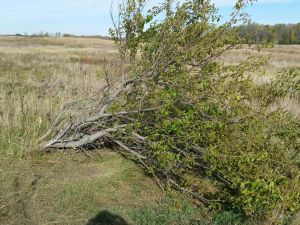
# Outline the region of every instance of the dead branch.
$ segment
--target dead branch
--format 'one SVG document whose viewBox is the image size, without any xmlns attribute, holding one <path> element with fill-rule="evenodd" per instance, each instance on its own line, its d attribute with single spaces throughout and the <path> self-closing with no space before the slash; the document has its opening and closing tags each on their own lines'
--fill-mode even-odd
<svg viewBox="0 0 300 225">
<path fill-rule="evenodd" d="M 72 140 L 72 139 L 68 141 L 63 140 L 59 140 L 57 139 L 48 143 L 43 147 L 44 149 L 51 148 L 78 148 L 83 146 L 89 144 L 93 143 L 100 138 L 108 135 L 109 133 L 118 131 L 119 130 L 122 128 L 123 128 L 127 125 L 119 125 L 119 126 L 102 130 L 90 135 L 83 135 L 80 139 L 76 140 Z"/>
<path fill-rule="evenodd" d="M 172 179 L 167 180 L 171 183 L 177 188 L 183 192 L 188 194 L 200 200 L 204 203 L 208 204 L 214 202 L 220 202 L 220 200 L 211 200 L 207 199 L 204 197 L 200 195 L 185 188 L 184 188 L 177 183 Z"/>
<path fill-rule="evenodd" d="M 121 142 L 110 137 L 112 141 L 118 145 L 123 149 L 132 154 L 135 156 L 136 156 L 140 159 L 146 159 L 148 158 L 131 149 Z"/>
</svg>

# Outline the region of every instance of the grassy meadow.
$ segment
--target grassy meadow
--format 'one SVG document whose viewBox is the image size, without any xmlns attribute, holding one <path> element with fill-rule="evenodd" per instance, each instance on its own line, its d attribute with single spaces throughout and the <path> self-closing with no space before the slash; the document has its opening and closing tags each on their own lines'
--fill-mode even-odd
<svg viewBox="0 0 300 225">
<path fill-rule="evenodd" d="M 91 38 L 40 38 L 18 37 L 0 37 L 0 224 L 12 225 L 23 224 L 96 224 L 99 213 L 106 211 L 118 215 L 126 220 L 130 224 L 243 224 L 239 219 L 227 212 L 222 215 L 214 215 L 203 208 L 198 209 L 188 199 L 182 203 L 180 194 L 172 193 L 177 196 L 172 200 L 162 192 L 153 180 L 145 174 L 139 166 L 117 154 L 106 149 L 90 152 L 91 158 L 73 150 L 51 153 L 42 153 L 39 148 L 39 139 L 51 124 L 53 117 L 64 104 L 80 99 L 88 98 L 97 94 L 103 83 L 103 71 L 105 63 L 113 67 L 118 63 L 115 49 L 111 41 Z M 256 54 L 270 57 L 270 63 L 264 76 L 256 78 L 257 82 L 269 82 L 278 69 L 300 67 L 300 46 L 290 46 L 278 46 L 255 53 L 250 50 L 229 52 L 220 59 L 226 63 L 235 63 L 244 59 L 249 55 Z M 282 107 L 300 117 L 300 104 L 292 99 L 284 99 L 275 103 L 273 107 Z"/>
</svg>

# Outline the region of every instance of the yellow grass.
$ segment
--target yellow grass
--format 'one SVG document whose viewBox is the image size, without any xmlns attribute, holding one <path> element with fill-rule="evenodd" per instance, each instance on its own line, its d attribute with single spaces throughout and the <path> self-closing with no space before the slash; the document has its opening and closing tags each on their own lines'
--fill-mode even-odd
<svg viewBox="0 0 300 225">
<path fill-rule="evenodd" d="M 263 49 L 258 52 L 253 50 L 246 47 L 242 50 L 233 50 L 229 52 L 228 52 L 221 57 L 221 60 L 225 62 L 226 63 L 235 63 L 240 62 L 244 60 L 248 57 L 253 55 L 270 57 L 270 59 L 269 70 L 273 71 L 277 69 L 296 67 L 300 67 L 300 45 L 278 45 L 273 48 L 271 48 Z"/>
<path fill-rule="evenodd" d="M 256 84 L 261 85 L 269 83 L 276 78 L 276 75 L 279 70 L 297 67 L 300 68 L 300 45 L 278 45 L 273 48 L 262 49 L 259 51 L 252 49 L 254 48 L 244 47 L 246 49 L 232 50 L 221 56 L 219 60 L 220 60 L 226 64 L 235 64 L 241 62 L 245 60 L 251 56 L 258 56 L 267 57 L 269 60 L 266 70 L 263 75 L 253 74 L 253 80 Z M 281 108 L 291 113 L 296 117 L 300 117 L 300 100 L 293 98 L 287 97 L 279 100 L 273 104 L 271 110 Z"/>
<path fill-rule="evenodd" d="M 59 108 L 65 104 L 79 99 L 88 98 L 97 94 L 103 84 L 103 67 L 105 63 L 113 69 L 118 62 L 115 49 L 112 41 L 88 38 L 46 38 L 14 37 L 0 37 L 0 209 L 0 224 L 86 224 L 88 220 L 102 210 L 107 209 L 124 216 L 127 220 L 131 222 L 130 213 L 137 208 L 141 208 L 162 198 L 163 194 L 153 180 L 143 174 L 142 170 L 133 163 L 116 154 L 103 149 L 98 152 L 91 153 L 93 158 L 89 159 L 79 152 L 71 151 L 43 155 L 39 150 L 38 139 L 46 130 Z M 258 83 L 269 82 L 276 73 L 277 69 L 300 66 L 300 46 L 277 46 L 272 49 L 263 50 L 258 53 L 248 50 L 240 51 L 231 51 L 220 59 L 226 63 L 235 63 L 243 60 L 250 55 L 270 55 L 271 61 L 266 75 L 256 79 Z M 300 105 L 296 100 L 287 98 L 274 103 L 274 107 L 282 107 L 300 117 Z"/>
<path fill-rule="evenodd" d="M 74 151 L 44 155 L 40 153 L 38 139 L 50 125 L 50 122 L 61 106 L 72 101 L 90 97 L 96 94 L 103 84 L 103 63 L 114 65 L 116 62 L 115 49 L 110 41 L 94 39 L 60 38 L 24 38 L 6 37 L 0 39 L 0 224 L 86 224 L 88 220 L 102 210 L 108 210 L 121 214 L 130 222 L 129 213 L 147 202 L 154 202 L 162 197 L 162 193 L 153 180 L 144 175 L 143 171 L 132 162 L 124 159 L 119 155 L 103 149 L 92 154 L 91 160 L 79 152 Z"/>
</svg>

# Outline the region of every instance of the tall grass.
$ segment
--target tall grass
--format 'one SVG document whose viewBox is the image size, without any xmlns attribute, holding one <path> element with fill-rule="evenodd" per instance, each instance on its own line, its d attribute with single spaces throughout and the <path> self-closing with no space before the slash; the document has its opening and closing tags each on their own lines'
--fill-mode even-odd
<svg viewBox="0 0 300 225">
<path fill-rule="evenodd" d="M 230 212 L 213 216 L 205 210 L 197 208 L 189 201 L 181 205 L 176 201 L 165 199 L 164 195 L 153 181 L 143 173 L 141 169 L 131 162 L 114 153 L 103 150 L 99 152 L 91 153 L 94 158 L 90 159 L 75 151 L 59 152 L 52 154 L 44 154 L 39 151 L 39 139 L 50 125 L 53 117 L 64 104 L 80 99 L 87 98 L 95 95 L 101 89 L 103 64 L 107 63 L 112 66 L 117 63 L 114 49 L 110 41 L 93 39 L 51 38 L 10 38 L 0 38 L 0 216 L 0 224 L 85 224 L 100 211 L 107 210 L 122 216 L 130 223 L 141 224 L 146 221 L 150 224 L 189 224 L 225 224 L 221 221 L 230 221 L 226 224 L 240 224 L 241 218 Z M 292 49 L 278 47 L 269 51 L 276 60 L 272 64 L 279 62 L 281 57 L 286 57 L 286 61 L 278 66 L 291 66 L 300 65 L 300 57 L 296 54 L 292 53 Z M 284 100 L 284 102 L 274 103 L 274 107 L 286 107 L 299 113 L 296 102 Z M 234 54 L 223 60 L 229 63 L 239 59 L 239 55 Z M 268 69 L 270 75 L 273 68 Z M 158 218 L 164 218 L 164 223 Z"/>
<path fill-rule="evenodd" d="M 61 106 L 76 99 L 87 98 L 91 96 L 97 92 L 101 86 L 101 76 L 104 54 L 108 57 L 112 57 L 112 53 L 106 53 L 95 48 L 87 49 L 70 48 L 62 49 L 50 47 L 24 47 L 18 48 L 14 39 L 10 46 L 2 46 L 0 52 L 1 56 L 0 61 L 0 117 L 1 121 L 0 126 L 0 151 L 4 154 L 13 155 L 21 158 L 25 152 L 31 151 L 37 144 L 38 137 L 43 133 L 54 115 L 55 115 Z M 90 59 L 90 56 L 97 64 L 88 62 L 85 58 Z M 84 60 L 74 61 L 73 58 L 79 58 Z"/>
<path fill-rule="evenodd" d="M 89 159 L 75 151 L 51 154 L 44 154 L 40 152 L 38 139 L 42 136 L 50 125 L 53 117 L 64 104 L 80 99 L 88 98 L 96 94 L 102 86 L 101 76 L 104 54 L 106 60 L 114 61 L 114 54 L 111 45 L 108 51 L 105 43 L 97 48 L 88 47 L 91 43 L 86 44 L 84 39 L 79 41 L 86 48 L 70 47 L 63 48 L 51 45 L 51 38 L 47 46 L 36 46 L 35 39 L 31 45 L 24 44 L 24 39 L 13 39 L 0 42 L 0 168 L 0 224 L 84 224 L 93 216 L 103 209 L 107 209 L 124 213 L 125 217 L 131 209 L 139 206 L 148 201 L 152 201 L 160 197 L 161 193 L 153 181 L 144 175 L 140 168 L 116 154 L 102 150 L 98 153 L 91 153 L 93 157 Z M 90 58 L 99 63 L 88 63 Z M 84 60 L 73 61 L 74 57 Z"/>
</svg>

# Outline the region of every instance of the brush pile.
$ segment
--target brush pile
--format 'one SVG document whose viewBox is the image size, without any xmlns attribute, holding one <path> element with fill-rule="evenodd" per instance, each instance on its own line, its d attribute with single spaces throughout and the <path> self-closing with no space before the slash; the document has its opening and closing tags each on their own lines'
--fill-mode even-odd
<svg viewBox="0 0 300 225">
<path fill-rule="evenodd" d="M 227 51 L 244 47 L 248 39 L 238 37 L 238 30 L 234 24 L 248 21 L 242 11 L 249 1 L 238 1 L 229 21 L 221 25 L 216 25 L 220 20 L 215 7 L 209 1 L 197 0 L 187 0 L 183 3 L 174 5 L 170 0 L 145 12 L 145 0 L 135 0 L 119 6 L 118 23 L 113 20 L 114 24 L 111 34 L 119 49 L 120 55 L 119 67 L 120 79 L 112 82 L 114 76 L 108 68 L 104 72 L 106 83 L 101 93 L 93 99 L 74 103 L 65 107 L 54 122 L 52 127 L 43 138 L 53 137 L 43 147 L 48 150 L 72 148 L 84 151 L 104 147 L 109 147 L 137 161 L 146 168 L 147 172 L 155 177 L 162 189 L 176 188 L 207 204 L 217 207 L 228 207 L 235 210 L 240 210 L 247 215 L 254 218 L 272 217 L 281 218 L 288 212 L 295 212 L 300 208 L 299 167 L 300 127 L 299 121 L 279 110 L 269 111 L 271 89 L 255 86 L 251 78 L 252 73 L 261 73 L 266 62 L 262 59 L 250 57 L 244 62 L 233 65 L 225 65 L 218 61 L 218 57 Z M 252 107 L 254 102 L 258 103 L 256 107 Z"/>
</svg>

